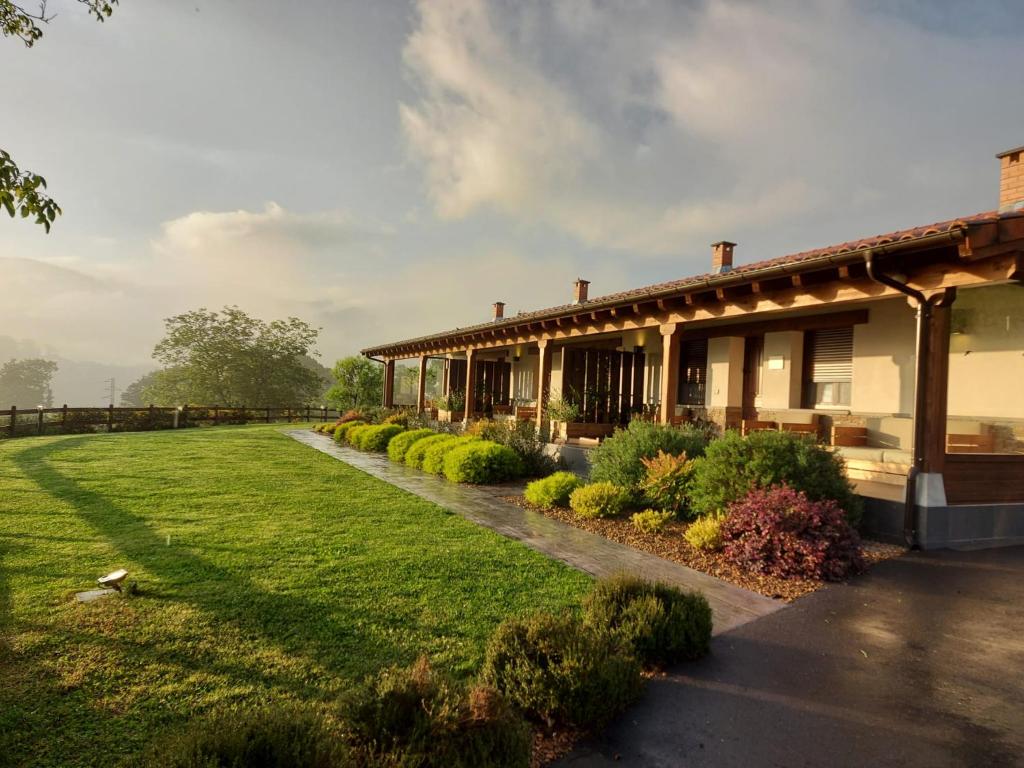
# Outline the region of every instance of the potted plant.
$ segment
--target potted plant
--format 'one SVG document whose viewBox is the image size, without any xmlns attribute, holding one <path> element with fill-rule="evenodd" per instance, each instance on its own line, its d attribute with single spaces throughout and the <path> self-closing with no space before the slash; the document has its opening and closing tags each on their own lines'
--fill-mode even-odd
<svg viewBox="0 0 1024 768">
<path fill-rule="evenodd" d="M 437 419 L 441 422 L 459 422 L 464 419 L 466 399 L 464 393 L 458 392 L 451 392 L 437 399 Z"/>
<path fill-rule="evenodd" d="M 571 439 L 586 438 L 594 439 L 608 436 L 614 432 L 614 424 L 590 422 L 584 421 L 582 410 L 574 401 L 563 398 L 557 398 L 550 401 L 546 410 L 551 423 L 551 431 L 552 439 L 564 441 Z"/>
</svg>

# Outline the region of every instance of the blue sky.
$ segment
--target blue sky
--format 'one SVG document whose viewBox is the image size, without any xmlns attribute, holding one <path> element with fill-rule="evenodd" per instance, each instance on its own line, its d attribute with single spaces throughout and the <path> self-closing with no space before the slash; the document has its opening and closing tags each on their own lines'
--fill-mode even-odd
<svg viewBox="0 0 1024 768">
<path fill-rule="evenodd" d="M 500 298 L 511 312 L 566 302 L 576 276 L 589 278 L 595 295 L 705 271 L 712 240 L 735 239 L 740 263 L 994 208 L 997 194 L 997 151 L 1024 143 L 1024 23 L 1020 3 L 828 2 L 497 2 L 493 0 L 438 0 L 430 3 L 231 0 L 194 0 L 190 3 L 125 0 L 108 23 L 96 25 L 69 1 L 50 3 L 59 14 L 33 50 L 0 40 L 0 66 L 6 83 L 0 142 L 23 165 L 44 174 L 65 213 L 48 236 L 28 223 L 0 220 L 0 267 L 7 283 L 0 306 L 0 336 L 24 340 L 68 358 L 144 364 L 161 332 L 161 318 L 200 306 L 235 304 L 266 318 L 294 314 L 323 327 L 320 347 L 326 362 L 366 345 L 483 320 Z"/>
</svg>

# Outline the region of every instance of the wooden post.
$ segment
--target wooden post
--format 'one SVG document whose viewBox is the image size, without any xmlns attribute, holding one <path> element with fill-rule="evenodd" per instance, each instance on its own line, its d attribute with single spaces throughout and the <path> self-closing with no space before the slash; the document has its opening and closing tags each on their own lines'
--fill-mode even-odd
<svg viewBox="0 0 1024 768">
<path fill-rule="evenodd" d="M 660 387 L 661 400 L 660 407 L 660 421 L 664 424 L 671 424 L 675 414 L 675 409 L 678 398 L 678 383 L 680 360 L 679 325 L 674 323 L 660 325 L 663 345 L 661 382 Z"/>
<path fill-rule="evenodd" d="M 10 409 L 10 414 L 9 433 L 12 438 L 16 436 L 16 429 L 17 407 L 13 404 Z"/>
<path fill-rule="evenodd" d="M 154 405 L 150 404 L 148 408 L 148 414 L 149 425 L 152 429 L 155 425 L 154 420 L 155 412 Z"/>
<path fill-rule="evenodd" d="M 217 426 L 219 422 L 219 406 L 215 405 L 213 407 L 213 426 Z"/>
<path fill-rule="evenodd" d="M 266 423 L 271 423 L 271 410 L 268 406 L 268 408 L 266 408 Z"/>
<path fill-rule="evenodd" d="M 475 410 L 475 390 L 476 386 L 475 355 L 475 350 L 467 347 L 466 354 L 467 365 L 466 370 L 465 403 L 464 410 L 464 420 L 467 425 L 473 417 Z"/>
<path fill-rule="evenodd" d="M 246 408 L 244 402 L 240 407 L 240 414 L 239 419 L 243 424 L 247 423 Z"/>
<path fill-rule="evenodd" d="M 68 411 L 68 407 L 66 403 L 62 405 L 61 432 L 66 432 L 66 426 Z"/>
<path fill-rule="evenodd" d="M 927 375 L 924 381 L 923 411 L 916 416 L 923 420 L 924 447 L 923 452 L 924 472 L 942 473 L 945 465 L 947 414 L 949 354 L 949 345 L 951 321 L 951 307 L 955 298 L 955 288 L 944 291 L 942 295 L 930 299 L 932 304 L 927 346 Z"/>
<path fill-rule="evenodd" d="M 552 353 L 553 348 L 548 339 L 542 339 L 538 341 L 539 353 L 537 389 L 536 425 L 539 435 L 543 435 L 543 426 L 547 418 L 547 407 L 550 394 L 550 384 Z"/>
<path fill-rule="evenodd" d="M 305 411 L 306 409 L 306 417 L 305 421 L 308 422 L 311 420 L 310 417 L 310 406 L 307 405 Z"/>
<path fill-rule="evenodd" d="M 394 404 L 395 364 L 395 360 L 387 360 L 384 365 L 383 399 L 381 404 L 386 408 L 391 408 Z"/>
<path fill-rule="evenodd" d="M 417 412 L 423 412 L 425 409 L 425 392 L 427 368 L 429 360 L 428 356 L 421 356 L 419 363 L 419 373 L 417 399 Z"/>
<path fill-rule="evenodd" d="M 37 435 L 43 435 L 44 414 L 43 409 L 39 407 L 38 412 L 38 416 Z"/>
<path fill-rule="evenodd" d="M 108 407 L 108 420 L 107 418 L 108 433 L 113 432 L 114 418 L 114 405 L 110 404 Z"/>
</svg>

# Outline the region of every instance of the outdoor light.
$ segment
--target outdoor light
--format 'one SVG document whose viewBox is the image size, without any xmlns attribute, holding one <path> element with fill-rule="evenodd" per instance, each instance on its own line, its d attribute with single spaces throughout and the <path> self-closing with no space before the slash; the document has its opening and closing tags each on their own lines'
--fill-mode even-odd
<svg viewBox="0 0 1024 768">
<path fill-rule="evenodd" d="M 44 410 L 44 405 L 40 405 L 42 404 L 38 405 L 37 404 L 37 409 L 41 411 Z"/>
<path fill-rule="evenodd" d="M 110 588 L 116 591 L 121 591 L 121 584 L 129 573 L 124 569 L 119 569 L 97 579 L 98 584 L 104 588 Z"/>
</svg>

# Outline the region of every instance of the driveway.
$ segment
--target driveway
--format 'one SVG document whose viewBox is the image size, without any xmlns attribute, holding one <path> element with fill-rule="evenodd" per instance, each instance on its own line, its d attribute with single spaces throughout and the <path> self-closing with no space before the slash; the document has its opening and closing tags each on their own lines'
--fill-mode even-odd
<svg viewBox="0 0 1024 768">
<path fill-rule="evenodd" d="M 710 656 L 651 682 L 643 699 L 600 738 L 583 745 L 560 764 L 564 766 L 869 766 L 1024 766 L 1024 547 L 983 551 L 914 553 L 879 565 L 851 585 L 835 585 L 800 600 L 792 606 L 716 637 Z"/>
</svg>

